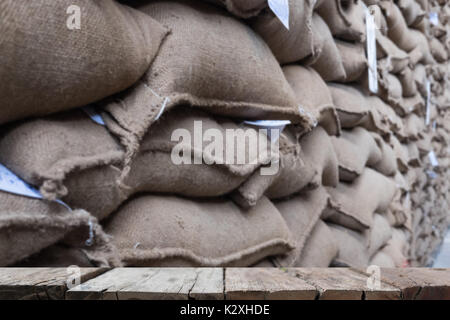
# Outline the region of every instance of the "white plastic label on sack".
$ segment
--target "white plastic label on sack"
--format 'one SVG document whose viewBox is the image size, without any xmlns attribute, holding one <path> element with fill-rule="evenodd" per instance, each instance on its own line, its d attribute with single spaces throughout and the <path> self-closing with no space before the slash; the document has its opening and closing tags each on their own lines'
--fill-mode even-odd
<svg viewBox="0 0 450 320">
<path fill-rule="evenodd" d="M 429 16 L 430 23 L 436 26 L 439 24 L 439 20 L 438 13 L 436 12 L 431 12 L 430 11 Z"/>
<path fill-rule="evenodd" d="M 253 121 L 244 121 L 244 123 L 250 125 L 259 127 L 267 130 L 267 134 L 273 143 L 274 142 L 278 140 L 279 136 L 284 129 L 286 125 L 288 125 L 292 123 L 288 120 L 257 120 Z M 274 131 L 276 134 L 275 136 L 271 136 Z"/>
<path fill-rule="evenodd" d="M 427 98 L 426 103 L 426 113 L 425 124 L 428 125 L 429 125 L 430 121 L 430 113 L 431 95 L 431 84 L 430 80 L 427 80 L 426 85 Z"/>
<path fill-rule="evenodd" d="M 430 162 L 433 167 L 439 166 L 439 164 L 435 154 L 434 151 L 430 151 L 428 155 Z"/>
<path fill-rule="evenodd" d="M 86 106 L 82 108 L 85 113 L 96 123 L 100 125 L 105 126 L 105 123 L 103 119 L 96 109 L 92 106 Z"/>
<path fill-rule="evenodd" d="M 0 190 L 15 194 L 33 198 L 42 199 L 40 192 L 23 181 L 12 172 L 4 166 L 0 164 Z"/>
<path fill-rule="evenodd" d="M 1 164 L 0 165 L 0 190 L 10 193 L 31 198 L 40 199 L 44 199 L 39 191 L 22 180 L 10 170 Z M 56 200 L 54 201 L 62 205 L 71 211 L 71 208 L 66 204 L 60 200 Z"/>
<path fill-rule="evenodd" d="M 287 29 L 289 30 L 289 1 L 287 0 L 268 0 L 268 4 L 270 8 L 273 12 Z"/>
<path fill-rule="evenodd" d="M 376 94 L 378 91 L 378 80 L 377 67 L 376 44 L 376 30 L 375 17 L 367 7 L 365 7 L 366 29 L 367 52 L 368 68 L 368 73 L 369 89 L 371 92 Z"/>
</svg>

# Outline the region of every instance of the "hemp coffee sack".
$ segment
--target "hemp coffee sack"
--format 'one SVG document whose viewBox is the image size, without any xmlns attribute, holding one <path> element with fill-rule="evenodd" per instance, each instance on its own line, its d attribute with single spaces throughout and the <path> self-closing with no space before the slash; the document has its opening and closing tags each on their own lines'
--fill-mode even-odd
<svg viewBox="0 0 450 320">
<path fill-rule="evenodd" d="M 339 249 L 338 245 L 335 240 L 334 235 L 330 228 L 320 219 L 316 224 L 313 230 L 309 236 L 305 244 L 301 254 L 294 266 L 303 268 L 314 267 L 322 268 L 329 267 L 332 261 L 337 257 Z"/>
<path fill-rule="evenodd" d="M 340 125 L 333 103 L 332 97 L 327 85 L 317 72 L 313 68 L 297 65 L 291 65 L 283 67 L 284 75 L 291 86 L 294 93 L 299 104 L 312 118 L 317 119 L 318 124 L 326 130 L 329 135 L 338 135 L 340 131 Z"/>
<path fill-rule="evenodd" d="M 422 20 L 425 17 L 426 13 L 421 7 L 417 1 L 413 0 L 398 0 L 397 4 L 403 15 L 408 26 L 415 26 L 419 24 Z"/>
<path fill-rule="evenodd" d="M 347 77 L 341 56 L 331 33 L 327 25 L 319 15 L 315 14 L 313 16 L 313 29 L 319 40 L 323 45 L 321 51 L 317 54 L 317 58 L 310 62 L 308 64 L 316 70 L 325 81 L 342 81 Z"/>
<path fill-rule="evenodd" d="M 381 250 L 382 251 L 378 251 L 371 259 L 369 263 L 370 265 L 374 265 L 378 266 L 382 268 L 395 268 L 396 266 L 394 260 L 387 254 Z"/>
<path fill-rule="evenodd" d="M 411 68 L 407 67 L 397 74 L 397 75 L 402 87 L 402 91 L 403 97 L 412 97 L 416 95 L 417 93 L 417 86 L 414 79 L 414 74 Z"/>
<path fill-rule="evenodd" d="M 295 246 L 294 250 L 291 251 L 285 255 L 276 257 L 273 259 L 276 265 L 280 267 L 293 267 L 297 266 L 298 261 L 302 252 L 307 239 L 313 230 L 320 217 L 327 206 L 329 197 L 323 186 L 319 188 L 304 192 L 299 195 L 284 201 L 276 202 L 275 205 L 281 214 L 291 232 Z"/>
<path fill-rule="evenodd" d="M 375 213 L 373 219 L 373 223 L 372 227 L 364 232 L 368 240 L 368 251 L 370 258 L 392 238 L 392 229 L 387 219 L 382 215 Z"/>
<path fill-rule="evenodd" d="M 328 83 L 328 88 L 332 96 L 334 105 L 338 115 L 341 128 L 350 129 L 357 126 L 366 121 L 370 110 L 365 98 L 360 89 L 355 86 L 353 86 L 335 83 Z"/>
<path fill-rule="evenodd" d="M 106 224 L 105 230 L 113 236 L 113 241 L 118 249 L 121 259 L 126 266 L 150 266 L 154 267 L 183 266 L 237 266 L 246 267 L 252 265 L 265 258 L 271 256 L 286 253 L 295 248 L 291 234 L 281 215 L 272 203 L 265 197 L 260 200 L 255 207 L 247 211 L 243 211 L 232 202 L 226 199 L 219 198 L 206 201 L 196 201 L 170 196 L 160 196 L 146 194 L 132 200 L 119 209 Z"/>
<path fill-rule="evenodd" d="M 90 239 L 90 224 L 93 231 L 92 244 L 105 248 L 109 247 L 109 241 L 103 233 L 101 227 L 97 224 L 96 219 L 84 210 L 71 210 L 62 204 L 43 200 L 0 191 L 0 266 L 10 266 L 68 237 L 72 243 L 83 247 L 86 240 Z M 106 255 L 100 258 L 103 254 L 101 250 L 93 253 L 97 260 L 103 260 L 102 265 L 118 265 L 113 256 Z"/>
<path fill-rule="evenodd" d="M 203 0 L 205 1 L 213 3 L 221 6 L 226 8 L 229 12 L 238 17 L 243 18 L 250 18 L 259 14 L 263 10 L 268 7 L 267 0 Z"/>
<path fill-rule="evenodd" d="M 339 165 L 339 180 L 350 182 L 354 180 L 357 176 L 361 175 L 366 166 L 372 167 L 381 160 L 382 156 L 381 151 L 375 140 L 368 131 L 360 127 L 356 127 L 351 130 L 343 130 L 340 137 L 331 137 L 331 141 L 335 152 L 337 156 Z"/>
<path fill-rule="evenodd" d="M 276 59 L 263 39 L 245 24 L 231 16 L 224 10 L 200 1 L 185 0 L 187 1 L 153 1 L 140 6 L 140 10 L 171 29 L 171 34 L 166 38 L 156 59 L 139 84 L 124 94 L 119 102 L 112 102 L 104 107 L 123 129 L 119 136 L 127 151 L 126 166 L 137 152 L 141 139 L 161 112 L 177 105 L 190 105 L 204 109 L 209 112 L 225 116 L 249 119 L 277 119 L 290 120 L 307 128 L 311 127 L 311 120 L 300 113 L 295 97 Z"/>
<path fill-rule="evenodd" d="M 140 151 L 130 166 L 130 171 L 125 180 L 119 181 L 121 177 L 120 165 L 125 155 L 124 152 L 105 127 L 94 122 L 80 110 L 19 123 L 3 128 L 0 140 L 0 161 L 27 182 L 38 187 L 45 198 L 50 200 L 61 198 L 73 208 L 83 208 L 99 219 L 104 219 L 133 194 L 143 192 L 171 193 L 192 197 L 213 197 L 226 194 L 237 188 L 258 169 L 278 156 L 266 135 L 252 128 L 222 119 L 217 121 L 202 111 L 180 107 L 163 115 L 144 138 Z M 242 140 L 236 144 L 238 149 L 231 162 L 226 161 L 227 154 L 217 154 L 206 141 L 197 147 L 195 143 L 196 121 L 201 122 L 200 136 L 212 130 L 226 137 L 226 129 L 241 130 L 246 137 L 254 136 L 258 142 L 254 145 Z M 191 140 L 187 141 L 182 140 L 172 141 L 171 136 L 176 129 L 183 130 Z M 181 159 L 187 163 L 177 164 L 172 161 L 172 151 L 175 148 L 187 155 Z M 194 158 L 200 160 L 200 164 L 194 164 Z M 245 157 L 241 161 L 238 157 L 240 153 Z M 266 149 L 262 149 L 264 140 Z"/>
<path fill-rule="evenodd" d="M 294 0 L 288 0 L 289 10 L 289 29 L 287 29 L 275 14 L 270 9 L 263 12 L 251 22 L 251 26 L 265 41 L 269 46 L 280 64 L 284 64 L 296 62 L 306 58 L 313 61 L 320 52 L 324 43 L 320 39 L 320 34 L 314 29 L 312 21 L 313 12 L 316 1 L 312 0 L 306 0 L 302 1 Z"/>
<path fill-rule="evenodd" d="M 361 175 L 354 180 L 351 184 L 342 182 L 335 188 L 325 187 L 330 195 L 329 207 L 325 211 L 323 217 L 324 220 L 356 230 L 363 231 L 369 228 L 373 225 L 373 216 L 374 212 L 383 213 L 387 210 L 395 195 L 397 189 L 394 180 L 387 177 L 367 167 Z"/>
<path fill-rule="evenodd" d="M 379 161 L 372 166 L 375 170 L 381 173 L 386 176 L 394 176 L 398 170 L 397 159 L 396 155 L 392 147 L 379 135 L 375 133 L 371 133 L 381 152 L 381 157 Z"/>
<path fill-rule="evenodd" d="M 350 41 L 363 42 L 365 41 L 365 31 L 366 27 L 364 22 L 365 16 L 364 6 L 360 0 L 325 0 L 318 6 L 317 11 L 325 21 L 329 27 L 333 35 L 337 38 Z"/>
<path fill-rule="evenodd" d="M 367 70 L 368 66 L 365 50 L 365 45 L 362 43 L 355 43 L 344 41 L 339 40 L 335 40 L 336 45 L 339 52 L 346 75 L 345 79 L 341 79 L 340 82 L 354 82 L 358 80 L 364 73 Z"/>
<path fill-rule="evenodd" d="M 369 257 L 367 249 L 367 239 L 362 233 L 349 229 L 339 225 L 331 224 L 327 224 L 333 234 L 333 241 L 338 245 L 338 254 L 332 261 L 331 265 L 335 267 L 364 267 L 368 265 Z"/>
<path fill-rule="evenodd" d="M 385 15 L 388 26 L 388 37 L 401 49 L 407 52 L 409 52 L 415 48 L 418 44 L 417 39 L 412 32 L 413 29 L 409 29 L 407 24 L 400 10 L 397 5 L 390 1 L 381 1 L 379 5 Z"/>
<path fill-rule="evenodd" d="M 99 0 L 94 3 L 89 0 L 80 0 L 75 3 L 70 0 L 51 1 L 41 0 L 30 1 L 22 0 L 4 0 L 0 6 L 0 32 L 3 41 L 0 50 L 0 74 L 3 84 L 0 88 L 2 103 L 0 111 L 0 124 L 32 116 L 44 115 L 85 105 L 99 100 L 128 88 L 144 74 L 155 57 L 168 30 L 152 18 L 133 9 L 110 0 Z M 74 3 L 81 8 L 80 30 L 69 29 L 70 17 L 66 12 Z"/>
<path fill-rule="evenodd" d="M 379 61 L 378 64 L 383 65 L 387 65 L 390 69 L 391 72 L 395 74 L 407 67 L 410 62 L 410 56 L 404 51 L 398 47 L 392 40 L 385 36 L 378 30 L 376 30 L 377 59 Z M 419 61 L 422 57 L 421 53 Z M 412 51 L 417 52 L 415 49 Z"/>
<path fill-rule="evenodd" d="M 290 196 L 301 191 L 306 188 L 316 188 L 322 185 L 334 187 L 338 185 L 338 161 L 329 137 L 323 128 L 318 125 L 315 129 L 301 137 L 300 141 L 291 133 L 287 130 L 280 138 L 280 148 L 282 164 L 280 173 L 276 178 L 272 185 L 267 189 L 265 195 L 271 199 L 278 199 Z M 284 147 L 285 143 L 287 147 Z"/>
</svg>

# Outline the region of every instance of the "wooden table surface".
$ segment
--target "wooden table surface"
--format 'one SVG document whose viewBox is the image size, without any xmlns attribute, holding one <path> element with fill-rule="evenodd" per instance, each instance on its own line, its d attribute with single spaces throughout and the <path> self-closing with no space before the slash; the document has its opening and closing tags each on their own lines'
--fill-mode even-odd
<svg viewBox="0 0 450 320">
<path fill-rule="evenodd" d="M 432 269 L 422 268 L 388 269 L 383 268 L 375 270 L 344 268 L 122 268 L 110 269 L 82 268 L 0 268 L 0 299 L 66 299 L 70 300 L 91 299 L 121 300 L 128 299 L 172 299 L 185 300 L 189 299 L 202 300 L 208 299 L 227 300 L 274 300 L 278 299 L 301 300 L 327 299 L 340 300 L 346 299 L 357 300 L 382 299 L 404 300 L 419 299 L 450 299 L 450 269 Z"/>
</svg>

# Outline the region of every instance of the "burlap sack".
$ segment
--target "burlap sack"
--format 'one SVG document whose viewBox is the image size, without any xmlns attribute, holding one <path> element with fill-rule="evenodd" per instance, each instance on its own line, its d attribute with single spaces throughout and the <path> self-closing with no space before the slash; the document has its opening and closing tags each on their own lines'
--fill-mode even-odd
<svg viewBox="0 0 450 320">
<path fill-rule="evenodd" d="M 394 268 L 396 267 L 395 263 L 391 257 L 389 255 L 382 251 L 379 251 L 373 256 L 369 263 L 371 265 L 380 266 L 378 267 L 385 268 Z"/>
<path fill-rule="evenodd" d="M 405 233 L 402 229 L 394 228 L 392 231 L 392 237 L 387 244 L 381 251 L 386 254 L 389 255 L 394 262 L 397 268 L 401 267 L 405 267 L 408 265 L 408 261 L 406 255 L 408 247 Z"/>
<path fill-rule="evenodd" d="M 119 136 L 128 151 L 124 166 L 128 166 L 139 147 L 139 143 L 148 129 L 162 111 L 181 104 L 191 105 L 202 108 L 214 113 L 233 117 L 259 119 L 289 119 L 308 128 L 311 124 L 309 119 L 301 115 L 295 100 L 295 96 L 285 78 L 277 61 L 264 41 L 245 24 L 230 16 L 221 9 L 199 1 L 153 1 L 138 8 L 169 28 L 173 31 L 164 42 L 156 59 L 140 83 L 120 97 L 120 101 L 112 102 L 105 107 L 120 126 L 124 129 Z"/>
<path fill-rule="evenodd" d="M 425 123 L 423 118 L 421 118 L 414 113 L 409 114 L 404 120 L 404 130 L 406 137 L 410 140 L 414 141 L 418 140 L 421 136 L 421 134 L 425 128 Z"/>
<path fill-rule="evenodd" d="M 401 173 L 405 173 L 408 169 L 408 153 L 405 145 L 402 145 L 395 135 L 391 135 L 389 139 L 389 143 L 393 150 L 396 158 L 397 160 L 397 166 L 399 170 Z"/>
<path fill-rule="evenodd" d="M 37 254 L 29 257 L 14 265 L 14 267 L 50 267 L 54 268 L 63 267 L 67 267 L 75 265 L 79 267 L 97 267 L 87 256 L 83 251 L 77 248 L 72 248 L 61 244 L 57 244 L 43 250 Z"/>
<path fill-rule="evenodd" d="M 275 266 L 270 257 L 268 258 L 266 258 L 260 261 L 255 264 L 254 264 L 249 267 L 256 268 L 274 268 Z"/>
<path fill-rule="evenodd" d="M 317 11 L 322 17 L 328 25 L 333 35 L 333 36 L 346 40 L 361 42 L 365 42 L 365 14 L 363 5 L 361 1 L 343 0 L 331 0 L 327 1 L 323 1 L 322 4 L 318 7 Z"/>
<path fill-rule="evenodd" d="M 284 219 L 291 232 L 295 246 L 295 249 L 289 252 L 285 255 L 274 258 L 275 264 L 280 267 L 290 267 L 297 266 L 306 241 L 320 218 L 327 205 L 329 197 L 323 186 L 319 188 L 305 192 L 288 200 L 275 203 L 275 205 Z"/>
<path fill-rule="evenodd" d="M 145 73 L 158 51 L 161 43 L 167 33 L 167 29 L 151 18 L 131 8 L 119 4 L 111 0 L 100 0 L 95 3 L 88 0 L 73 1 L 69 0 L 56 1 L 36 0 L 31 2 L 24 0 L 4 0 L 1 5 L 0 35 L 2 33 L 2 45 L 0 49 L 0 74 L 3 84 L 0 88 L 2 99 L 2 106 L 0 112 L 0 124 L 27 117 L 48 114 L 88 104 L 94 102 L 130 87 Z M 71 15 L 66 14 L 73 4 L 81 8 L 80 30 L 70 29 Z"/>
<path fill-rule="evenodd" d="M 418 147 L 417 147 L 416 143 L 412 142 L 411 142 L 407 144 L 408 158 L 408 164 L 412 167 L 420 167 L 422 163 Z"/>
<path fill-rule="evenodd" d="M 414 74 L 412 70 L 408 67 L 406 67 L 399 73 L 397 75 L 402 87 L 402 91 L 403 97 L 411 97 L 417 94 L 417 87 L 414 78 Z"/>
<path fill-rule="evenodd" d="M 387 219 L 382 216 L 383 215 L 378 214 L 374 214 L 372 227 L 369 230 L 365 231 L 365 236 L 369 239 L 368 246 L 368 252 L 370 257 L 371 257 L 392 238 L 392 229 Z"/>
<path fill-rule="evenodd" d="M 430 38 L 429 43 L 431 53 L 436 61 L 440 63 L 444 62 L 448 60 L 448 53 L 445 47 L 439 40 L 435 38 Z"/>
<path fill-rule="evenodd" d="M 283 154 L 283 149 L 281 149 L 282 166 L 280 174 L 268 189 L 265 194 L 271 199 L 278 199 L 292 195 L 300 191 L 306 187 L 313 188 L 321 185 L 330 186 L 336 186 L 338 183 L 338 161 L 329 137 L 323 128 L 317 126 L 313 131 L 303 136 L 298 144 L 294 135 L 287 133 L 280 138 L 280 146 L 283 140 L 288 142 L 285 143 L 291 147 L 287 150 L 295 148 L 297 152 Z"/>
<path fill-rule="evenodd" d="M 368 66 L 367 61 L 364 44 L 360 43 L 354 43 L 336 40 L 336 45 L 338 49 L 346 75 L 345 79 L 338 79 L 342 82 L 352 82 L 356 81 L 361 77 Z"/>
<path fill-rule="evenodd" d="M 420 47 L 417 47 L 408 53 L 409 59 L 409 63 L 410 67 L 413 67 L 419 63 L 423 58 L 423 53 Z"/>
<path fill-rule="evenodd" d="M 338 254 L 339 247 L 335 240 L 333 233 L 327 225 L 320 219 L 316 224 L 313 230 L 307 239 L 300 257 L 294 266 L 303 268 L 314 267 L 320 267 L 325 268 L 330 266 L 331 262 L 335 259 Z"/>
<path fill-rule="evenodd" d="M 317 121 L 319 125 L 325 129 L 329 135 L 338 135 L 340 131 L 340 124 L 333 104 L 333 100 L 326 84 L 317 72 L 311 68 L 298 65 L 291 65 L 283 68 L 284 74 L 296 96 L 298 104 Z"/>
<path fill-rule="evenodd" d="M 401 83 L 398 78 L 394 75 L 390 73 L 386 72 L 382 72 L 379 76 L 378 96 L 382 98 L 386 102 L 392 106 L 393 106 L 395 110 L 400 109 L 404 109 L 402 97 L 403 95 L 403 91 Z"/>
<path fill-rule="evenodd" d="M 100 219 L 98 207 L 107 207 L 110 201 L 118 195 L 106 192 L 98 194 L 99 190 L 108 186 L 109 178 L 114 176 L 114 171 L 111 167 L 123 160 L 123 152 L 118 144 L 105 128 L 95 123 L 82 111 L 75 111 L 67 113 L 59 114 L 40 119 L 30 120 L 3 127 L 0 137 L 0 162 L 28 183 L 37 187 L 45 198 L 51 200 L 64 197 L 68 195 L 67 179 L 76 178 L 77 172 L 100 167 L 98 174 L 90 176 L 96 180 L 84 180 L 82 184 L 75 185 L 76 190 L 72 188 L 71 192 L 80 198 L 78 203 L 85 204 L 91 209 L 95 209 L 92 214 Z M 69 203 L 75 208 L 79 207 L 73 203 Z M 89 205 L 91 202 L 94 206 Z"/>
<path fill-rule="evenodd" d="M 257 15 L 263 10 L 267 7 L 267 0 L 205 0 L 207 1 L 225 7 L 229 12 L 238 17 L 243 18 L 249 18 Z"/>
<path fill-rule="evenodd" d="M 414 81 L 415 81 L 417 88 L 422 96 L 426 96 L 427 94 L 426 85 L 427 75 L 425 67 L 423 64 L 417 64 L 414 69 L 413 72 Z"/>
<path fill-rule="evenodd" d="M 332 224 L 327 224 L 333 234 L 334 241 L 338 247 L 338 255 L 332 260 L 332 266 L 341 267 L 365 267 L 368 265 L 369 257 L 367 250 L 367 240 L 363 234 L 341 226 Z"/>
<path fill-rule="evenodd" d="M 321 50 L 314 61 L 309 64 L 315 69 L 325 81 L 340 81 L 345 79 L 346 75 L 341 56 L 331 33 L 327 25 L 319 15 L 315 14 L 313 17 L 313 29 L 318 38 L 320 39 L 319 42 L 323 44 Z"/>
<path fill-rule="evenodd" d="M 435 64 L 436 62 L 431 52 L 430 46 L 429 45 L 428 40 L 424 33 L 414 29 L 410 29 L 410 31 L 409 31 L 411 35 L 414 40 L 413 40 L 421 50 L 422 52 L 423 57 L 420 61 L 424 63 L 425 64 Z"/>
<path fill-rule="evenodd" d="M 403 132 L 403 124 L 402 120 L 395 112 L 391 107 L 378 97 L 376 96 L 365 95 L 366 103 L 370 108 L 370 114 L 373 121 L 373 129 L 365 123 L 361 123 L 367 130 L 376 132 L 382 135 L 390 134 L 392 132 L 399 136 L 403 137 L 402 130 Z"/>
<path fill-rule="evenodd" d="M 385 15 L 388 26 L 388 37 L 401 49 L 407 52 L 411 51 L 418 45 L 417 40 L 413 33 L 411 28 L 410 30 L 398 6 L 391 1 L 381 1 L 379 5 Z"/>
<path fill-rule="evenodd" d="M 311 0 L 300 1 L 294 0 L 289 0 L 289 29 L 287 29 L 279 19 L 271 10 L 267 10 L 261 14 L 251 22 L 252 28 L 264 39 L 271 49 L 280 64 L 285 64 L 299 61 L 306 58 L 314 60 L 320 53 L 324 44 L 318 31 L 313 28 L 312 18 L 315 1 Z"/>
<path fill-rule="evenodd" d="M 333 83 L 329 83 L 328 87 L 331 93 L 333 100 L 339 119 L 342 128 L 350 129 L 359 125 L 366 120 L 366 118 L 369 113 L 369 108 L 363 95 L 360 90 L 352 86 Z"/>
<path fill-rule="evenodd" d="M 356 230 L 363 231 L 371 227 L 373 223 L 373 215 L 375 212 L 382 213 L 387 210 L 396 192 L 396 186 L 393 180 L 367 167 L 361 175 L 350 184 L 345 183 L 341 183 L 335 188 L 326 187 L 330 197 L 329 206 L 324 214 L 324 219 L 331 222 Z"/>
<path fill-rule="evenodd" d="M 122 184 L 119 180 L 121 176 L 120 164 L 124 157 L 124 152 L 104 127 L 95 123 L 85 114 L 78 111 L 25 122 L 5 129 L 0 139 L 0 162 L 31 184 L 40 187 L 41 193 L 48 199 L 61 198 L 74 208 L 84 208 L 99 219 L 104 219 L 131 195 L 141 192 L 169 193 L 192 197 L 212 197 L 226 194 L 237 188 L 253 174 L 263 163 L 269 165 L 271 160 L 278 161 L 278 150 L 272 150 L 272 146 L 264 133 L 243 125 L 238 125 L 228 120 L 215 120 L 202 111 L 178 108 L 163 116 L 151 129 L 144 139 L 138 155 L 131 164 L 129 174 Z M 250 140 L 237 142 L 233 159 L 227 160 L 228 151 L 219 150 L 224 154 L 215 154 L 209 143 L 205 142 L 198 146 L 195 140 L 199 133 L 201 138 L 212 130 L 221 134 L 224 146 L 233 144 L 225 133 L 229 129 L 235 132 L 240 129 L 245 137 L 255 137 L 254 145 Z M 175 149 L 186 153 L 190 162 L 178 164 L 172 158 L 172 153 Z M 191 139 L 172 141 L 172 135 L 177 129 L 185 131 Z M 266 150 L 259 146 L 263 140 L 266 141 Z M 200 121 L 201 127 L 196 126 L 195 121 Z M 199 164 L 194 163 L 195 158 L 200 160 Z M 198 134 L 194 131 L 200 127 Z"/>
<path fill-rule="evenodd" d="M 93 245 L 98 244 L 99 246 L 110 247 L 109 241 L 103 233 L 101 227 L 96 223 L 96 219 L 84 210 L 77 210 L 71 211 L 66 207 L 61 204 L 18 195 L 0 191 L 0 202 L 2 206 L 0 210 L 0 266 L 6 266 L 14 264 L 70 236 L 69 242 L 85 247 L 84 242 L 91 239 Z M 108 257 L 103 261 L 109 265 L 117 265 L 117 261 L 113 259 L 108 261 Z M 102 255 L 101 251 L 96 254 Z"/>
<path fill-rule="evenodd" d="M 398 0 L 397 4 L 403 15 L 408 26 L 414 26 L 418 24 L 419 24 L 426 14 L 419 4 L 419 3 L 414 0 Z"/>
<path fill-rule="evenodd" d="M 378 64 L 383 65 L 387 65 L 391 72 L 395 74 L 401 71 L 407 66 L 410 61 L 408 54 L 404 51 L 397 47 L 397 45 L 379 31 L 377 29 L 376 33 L 377 55 L 377 59 L 379 60 Z"/>
<path fill-rule="evenodd" d="M 225 199 L 196 202 L 186 199 L 168 196 L 144 195 L 125 204 L 112 218 L 106 225 L 106 231 L 113 236 L 113 240 L 119 250 L 120 256 L 125 265 L 134 266 L 249 266 L 269 256 L 286 253 L 294 248 L 289 230 L 279 212 L 267 198 L 262 198 L 255 207 L 246 212 L 242 211 L 233 203 Z"/>
<path fill-rule="evenodd" d="M 397 162 L 397 158 L 395 153 L 391 146 L 387 142 L 386 143 L 382 137 L 375 133 L 372 133 L 372 135 L 379 148 L 381 152 L 381 158 L 379 162 L 375 163 L 372 167 L 377 171 L 381 173 L 386 176 L 394 176 L 398 169 Z"/>
<path fill-rule="evenodd" d="M 353 181 L 358 176 L 361 174 L 366 166 L 372 166 L 381 161 L 381 151 L 374 139 L 367 130 L 360 127 L 357 127 L 351 130 L 343 130 L 340 137 L 331 137 L 333 147 L 338 159 L 339 167 L 339 180 L 349 182 Z"/>
<path fill-rule="evenodd" d="M 421 136 L 423 137 L 417 141 L 416 140 L 416 145 L 419 151 L 420 155 L 420 157 L 424 157 L 425 156 L 431 151 L 432 151 L 432 142 L 433 134 L 430 132 L 422 132 Z"/>
</svg>

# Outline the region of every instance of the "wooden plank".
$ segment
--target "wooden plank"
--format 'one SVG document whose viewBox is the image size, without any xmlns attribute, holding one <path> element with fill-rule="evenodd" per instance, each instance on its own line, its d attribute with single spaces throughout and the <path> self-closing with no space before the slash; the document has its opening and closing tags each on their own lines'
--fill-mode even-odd
<svg viewBox="0 0 450 320">
<path fill-rule="evenodd" d="M 289 270 L 307 282 L 317 287 L 320 294 L 318 299 L 329 300 L 359 300 L 363 299 L 372 300 L 401 299 L 401 292 L 398 288 L 386 283 L 382 283 L 380 288 L 374 289 L 369 288 L 367 281 L 369 276 L 346 268 L 295 268 Z"/>
<path fill-rule="evenodd" d="M 63 268 L 0 268 L 0 300 L 61 300 L 65 298 L 65 294 L 73 279 L 74 274 L 73 269 Z M 80 284 L 108 270 L 104 268 L 80 268 L 79 278 Z"/>
<path fill-rule="evenodd" d="M 252 299 L 275 300 L 281 299 L 286 300 L 311 300 L 315 299 L 317 292 L 316 288 L 283 269 L 273 268 L 227 268 L 225 271 L 225 296 L 227 300 L 248 300 Z"/>
<path fill-rule="evenodd" d="M 434 299 L 443 299 L 447 300 L 450 299 L 450 269 L 411 268 L 380 268 L 380 275 L 381 281 L 392 285 L 399 288 L 402 292 L 403 299 L 407 300 L 420 299 L 425 299 L 429 300 Z M 361 272 L 365 272 L 365 270 L 358 270 Z"/>
<path fill-rule="evenodd" d="M 196 299 L 223 299 L 223 269 L 219 268 L 117 268 L 68 291 L 66 295 L 68 299 L 76 300 L 83 299 L 127 300 L 132 299 L 146 300 L 159 299 L 179 300 Z"/>
</svg>

